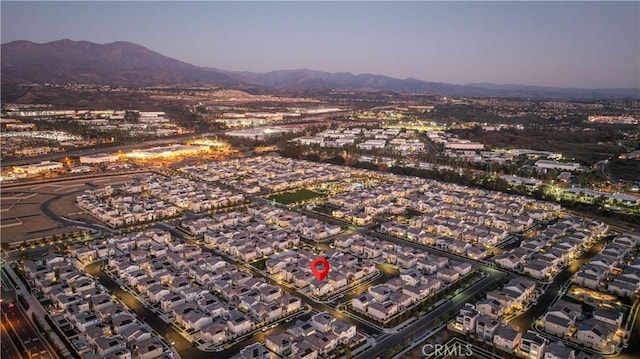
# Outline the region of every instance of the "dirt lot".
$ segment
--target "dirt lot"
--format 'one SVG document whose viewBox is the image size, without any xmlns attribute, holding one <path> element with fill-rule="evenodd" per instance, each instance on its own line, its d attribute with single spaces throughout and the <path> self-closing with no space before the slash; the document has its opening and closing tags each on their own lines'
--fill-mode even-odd
<svg viewBox="0 0 640 359">
<path fill-rule="evenodd" d="M 55 213 L 63 216 L 73 220 L 77 220 L 82 221 L 88 223 L 99 224 L 103 224 L 91 215 L 85 213 L 75 204 L 76 196 L 82 192 L 76 192 L 65 195 L 55 200 L 51 203 L 49 208 Z"/>
<path fill-rule="evenodd" d="M 13 218 L 33 215 L 40 213 L 39 208 L 40 203 L 44 202 L 44 201 L 53 197 L 52 195 L 33 193 L 8 193 L 6 196 L 3 191 L 1 200 L 2 204 L 2 218 Z"/>
<path fill-rule="evenodd" d="M 48 208 L 58 215 L 72 219 L 95 223 L 100 223 L 89 215 L 83 213 L 75 204 L 76 196 L 84 190 L 100 187 L 108 184 L 115 185 L 131 180 L 132 175 L 120 175 L 122 176 L 76 179 L 71 179 L 61 182 L 38 184 L 34 184 L 8 188 L 3 190 L 0 194 L 0 215 L 2 219 L 0 226 L 1 239 L 3 243 L 10 243 L 30 239 L 79 231 L 81 228 L 73 226 L 63 226 L 41 212 L 40 207 L 45 201 L 53 199 Z"/>
</svg>

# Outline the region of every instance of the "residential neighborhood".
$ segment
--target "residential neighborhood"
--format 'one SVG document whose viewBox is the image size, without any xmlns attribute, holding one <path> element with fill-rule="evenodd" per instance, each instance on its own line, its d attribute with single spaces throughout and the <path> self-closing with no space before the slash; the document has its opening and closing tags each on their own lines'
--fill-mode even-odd
<svg viewBox="0 0 640 359">
<path fill-rule="evenodd" d="M 172 172 L 152 172 L 131 176 L 128 180 L 76 192 L 74 206 L 96 222 L 95 233 L 76 243 L 25 261 L 14 269 L 36 295 L 53 331 L 59 331 L 79 355 L 97 355 L 107 358 L 187 357 L 191 351 L 244 358 L 265 357 L 323 358 L 369 356 L 378 341 L 394 340 L 411 328 L 431 327 L 426 338 L 447 333 L 476 346 L 489 346 L 507 356 L 564 358 L 567 353 L 611 354 L 619 352 L 629 340 L 630 321 L 624 319 L 637 310 L 639 236 L 613 232 L 606 223 L 568 213 L 556 204 L 524 197 L 420 178 L 326 164 L 322 165 L 271 155 L 183 166 Z M 316 277 L 312 263 L 317 257 L 327 260 L 326 278 Z M 530 313 L 540 305 L 549 306 L 534 318 Z M 559 286 L 557 298 L 549 298 L 551 286 Z M 404 342 L 408 349 L 415 348 L 419 340 Z"/>
</svg>

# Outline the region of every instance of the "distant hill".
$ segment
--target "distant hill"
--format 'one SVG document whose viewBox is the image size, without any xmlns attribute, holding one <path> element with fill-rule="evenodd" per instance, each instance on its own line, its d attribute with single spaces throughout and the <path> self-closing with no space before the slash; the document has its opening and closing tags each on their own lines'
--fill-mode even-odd
<svg viewBox="0 0 640 359">
<path fill-rule="evenodd" d="M 539 98 L 541 97 L 560 98 L 566 97 L 571 98 L 593 98 L 597 99 L 600 98 L 604 99 L 613 98 L 640 98 L 640 88 L 622 88 L 600 89 L 570 88 L 563 88 L 513 84 L 472 83 L 465 85 L 477 88 L 481 88 L 493 91 L 499 96 L 506 94 L 511 94 L 511 96 Z"/>
<path fill-rule="evenodd" d="M 423 81 L 411 78 L 401 79 L 372 74 L 333 73 L 303 69 L 274 71 L 263 73 L 228 71 L 212 68 L 199 67 L 164 56 L 139 45 L 127 42 L 115 42 L 107 44 L 97 44 L 86 41 L 74 41 L 65 39 L 42 44 L 25 41 L 16 41 L 0 45 L 1 71 L 3 89 L 7 83 L 85 83 L 130 86 L 177 85 L 211 85 L 232 88 L 258 88 L 293 90 L 312 89 L 359 90 L 370 91 L 390 91 L 410 93 L 432 93 L 449 96 L 587 99 L 640 98 L 640 89 L 590 89 L 558 88 L 516 85 L 500 85 L 485 83 L 461 85 Z"/>
<path fill-rule="evenodd" d="M 2 81 L 29 83 L 85 83 L 130 86 L 141 86 L 187 84 L 207 84 L 223 86 L 237 86 L 239 82 L 222 73 L 205 69 L 161 55 L 146 48 L 129 42 L 116 42 L 105 44 L 97 44 L 86 41 L 74 41 L 66 39 L 42 44 L 25 41 L 18 41 L 2 44 L 0 53 Z"/>
<path fill-rule="evenodd" d="M 521 85 L 502 85 L 486 83 L 477 83 L 462 85 L 423 81 L 412 78 L 398 79 L 382 75 L 370 74 L 333 73 L 303 69 L 298 70 L 283 70 L 264 73 L 244 72 L 225 72 L 231 76 L 241 81 L 270 88 L 287 89 L 301 89 L 312 88 L 350 90 L 375 90 L 418 93 L 434 93 L 451 96 L 488 97 L 502 97 L 568 99 L 595 99 L 640 98 L 640 89 L 596 89 L 562 88 Z"/>
<path fill-rule="evenodd" d="M 225 72 L 229 75 L 241 81 L 271 88 L 282 89 L 305 89 L 312 88 L 346 90 L 357 90 L 409 92 L 418 92 L 437 93 L 445 95 L 486 96 L 488 92 L 484 89 L 465 86 L 434 82 L 427 82 L 411 78 L 403 79 L 392 78 L 384 75 L 368 74 L 354 74 L 346 72 L 333 73 L 303 69 L 297 70 L 281 70 L 264 73 L 244 72 Z"/>
</svg>

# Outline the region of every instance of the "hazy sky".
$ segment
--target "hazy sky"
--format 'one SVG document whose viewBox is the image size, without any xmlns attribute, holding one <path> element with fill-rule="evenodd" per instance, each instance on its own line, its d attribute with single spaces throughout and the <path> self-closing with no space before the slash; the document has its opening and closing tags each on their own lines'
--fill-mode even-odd
<svg viewBox="0 0 640 359">
<path fill-rule="evenodd" d="M 263 71 L 304 68 L 334 72 L 375 73 L 401 78 L 412 77 L 423 80 L 456 83 L 482 82 L 509 83 L 570 87 L 640 87 L 640 2 L 320 2 L 11 2 L 2 0 L 1 5 L 1 41 L 28 40 L 41 43 L 65 38 L 103 43 L 118 41 L 131 41 L 170 57 L 197 65 L 232 70 Z"/>
</svg>

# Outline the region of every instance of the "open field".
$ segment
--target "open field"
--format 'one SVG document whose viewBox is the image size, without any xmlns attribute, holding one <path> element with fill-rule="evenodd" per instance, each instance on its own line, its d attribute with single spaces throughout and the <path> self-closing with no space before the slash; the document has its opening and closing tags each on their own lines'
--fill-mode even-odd
<svg viewBox="0 0 640 359">
<path fill-rule="evenodd" d="M 20 242 L 31 239 L 47 236 L 51 236 L 79 231 L 82 229 L 78 227 L 63 227 L 58 223 L 41 214 L 34 216 L 11 219 L 12 224 L 3 219 L 1 228 L 0 229 L 2 237 L 2 243 L 7 243 Z"/>
<path fill-rule="evenodd" d="M 278 194 L 268 197 L 269 200 L 273 200 L 280 203 L 285 204 L 289 204 L 307 200 L 319 197 L 323 197 L 324 195 L 320 193 L 306 189 L 301 189 L 296 191 L 290 192 L 286 192 Z"/>
<path fill-rule="evenodd" d="M 0 224 L 1 237 L 3 243 L 19 242 L 31 239 L 80 231 L 81 227 L 71 226 L 64 226 L 51 218 L 41 211 L 41 206 L 46 202 L 51 200 L 48 207 L 50 211 L 57 215 L 74 220 L 78 220 L 90 223 L 100 223 L 92 217 L 83 213 L 75 204 L 75 199 L 78 194 L 85 190 L 108 185 L 118 185 L 131 179 L 133 175 L 118 175 L 120 176 L 75 179 L 71 178 L 68 180 L 52 183 L 26 184 L 5 189 L 0 194 L 0 213 L 2 220 Z"/>
<path fill-rule="evenodd" d="M 51 202 L 50 207 L 51 211 L 57 214 L 73 220 L 77 220 L 82 221 L 87 223 L 100 224 L 98 220 L 91 216 L 83 212 L 80 208 L 76 206 L 75 202 L 77 193 L 73 193 L 61 197 Z"/>
<path fill-rule="evenodd" d="M 39 204 L 55 196 L 47 194 L 31 193 L 28 194 L 24 193 L 11 192 L 7 193 L 3 192 L 1 200 L 2 208 L 1 214 L 3 219 L 8 218 L 13 218 L 33 215 L 35 214 L 39 214 Z"/>
</svg>

